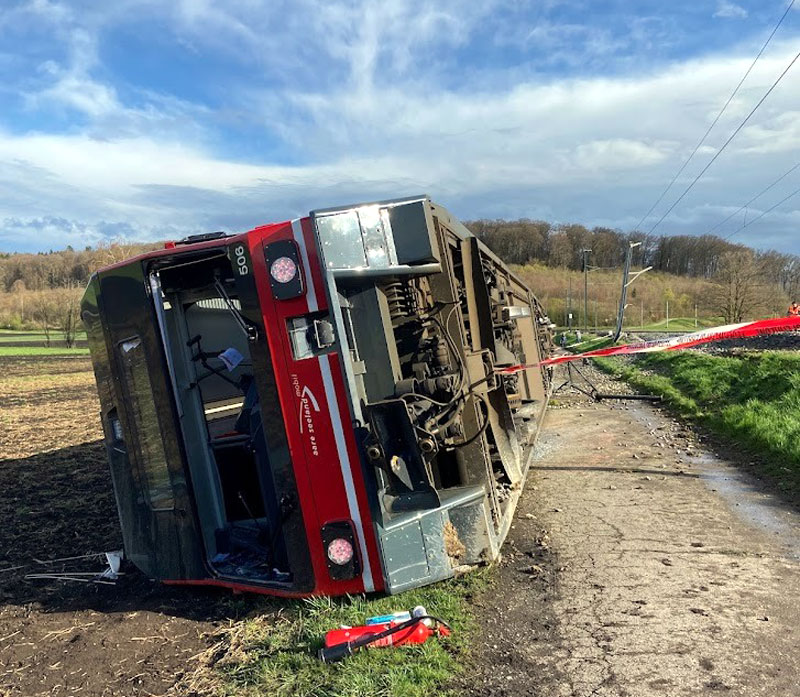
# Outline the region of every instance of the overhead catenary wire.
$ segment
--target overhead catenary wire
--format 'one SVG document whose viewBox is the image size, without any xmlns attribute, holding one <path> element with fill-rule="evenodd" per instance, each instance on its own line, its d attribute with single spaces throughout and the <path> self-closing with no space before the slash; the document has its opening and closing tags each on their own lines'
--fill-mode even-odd
<svg viewBox="0 0 800 697">
<path fill-rule="evenodd" d="M 739 228 L 723 238 L 724 240 L 728 240 L 735 235 L 759 220 L 774 210 L 787 201 L 800 193 L 800 188 L 798 188 L 778 202 L 748 222 L 739 227 Z"/>
<path fill-rule="evenodd" d="M 748 122 L 797 61 L 800 57 L 800 51 L 793 58 L 783 71 L 759 100 L 753 108 L 723 144 L 717 152 L 661 217 L 650 229 L 648 234 L 652 234 L 655 229 L 659 226 L 702 177 L 711 166 Z"/>
<path fill-rule="evenodd" d="M 800 161 L 788 170 L 744 204 L 724 219 L 708 230 L 706 234 L 711 234 L 721 227 L 744 210 L 750 207 L 754 202 L 773 188 L 790 174 L 799 168 L 800 168 Z"/>
<path fill-rule="evenodd" d="M 740 80 L 689 156 L 683 163 L 671 180 L 634 229 L 639 229 L 645 221 L 649 218 L 653 211 L 663 199 L 692 160 L 732 101 L 762 55 L 793 6 L 796 0 L 791 0 L 784 12 Z"/>
</svg>

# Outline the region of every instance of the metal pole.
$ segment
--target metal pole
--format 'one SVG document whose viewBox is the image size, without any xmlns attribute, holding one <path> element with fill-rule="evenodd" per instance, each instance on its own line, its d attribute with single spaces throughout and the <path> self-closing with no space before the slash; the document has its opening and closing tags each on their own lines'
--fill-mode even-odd
<svg viewBox="0 0 800 697">
<path fill-rule="evenodd" d="M 583 259 L 584 289 L 584 330 L 588 332 L 588 255 L 591 251 L 591 249 L 582 249 Z"/>
<path fill-rule="evenodd" d="M 568 322 L 568 329 L 572 329 L 572 315 L 571 298 L 572 280 L 571 273 L 568 271 L 570 274 L 568 278 L 568 312 L 567 316 Z"/>
<path fill-rule="evenodd" d="M 623 274 L 622 285 L 617 321 L 616 330 L 614 336 L 614 341 L 618 340 L 622 333 L 624 312 L 626 304 L 628 283 L 633 249 L 636 243 L 629 243 L 626 255 Z"/>
<path fill-rule="evenodd" d="M 569 322 L 568 318 L 568 314 L 569 310 L 568 311 L 569 303 L 569 292 L 567 292 L 567 294 L 565 298 L 564 319 L 564 323 L 563 323 L 565 327 L 568 327 Z"/>
<path fill-rule="evenodd" d="M 630 271 L 633 249 L 641 244 L 641 242 L 630 242 L 626 255 L 623 277 L 622 289 L 618 314 L 616 331 L 613 339 L 614 343 L 618 340 L 622 332 L 624 317 L 624 311 L 627 306 L 626 300 L 627 298 L 627 288 L 632 283 L 641 275 L 652 269 L 652 265 L 636 272 L 630 279 Z"/>
</svg>

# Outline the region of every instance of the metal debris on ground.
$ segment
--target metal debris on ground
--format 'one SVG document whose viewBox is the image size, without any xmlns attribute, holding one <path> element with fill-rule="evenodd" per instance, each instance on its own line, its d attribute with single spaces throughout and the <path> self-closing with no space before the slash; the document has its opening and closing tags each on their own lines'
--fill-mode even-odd
<svg viewBox="0 0 800 697">
<path fill-rule="evenodd" d="M 59 571 L 25 574 L 24 580 L 48 580 L 67 581 L 105 585 L 115 585 L 118 578 L 125 574 L 119 570 L 124 556 L 122 550 L 83 555 L 52 560 L 44 560 L 34 559 L 35 563 L 42 565 L 50 565 L 67 562 L 101 557 L 105 557 L 107 567 L 100 571 Z M 22 566 L 14 568 L 25 568 Z"/>
</svg>

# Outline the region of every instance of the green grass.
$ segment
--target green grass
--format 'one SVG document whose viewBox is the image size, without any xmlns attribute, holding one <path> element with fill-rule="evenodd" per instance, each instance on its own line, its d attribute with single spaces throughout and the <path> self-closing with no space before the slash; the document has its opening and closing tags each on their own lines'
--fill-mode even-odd
<svg viewBox="0 0 800 697">
<path fill-rule="evenodd" d="M 86 348 L 41 347 L 7 346 L 0 345 L 0 357 L 49 356 L 88 355 L 90 350 Z"/>
<path fill-rule="evenodd" d="M 7 332 L 0 334 L 0 345 L 4 345 L 22 342 L 40 342 L 43 346 L 47 338 L 43 333 L 25 332 Z M 50 336 L 51 342 L 56 342 L 63 341 L 61 334 L 53 332 Z"/>
<path fill-rule="evenodd" d="M 492 575 L 491 569 L 483 568 L 461 577 L 390 597 L 317 598 L 287 603 L 264 601 L 262 608 L 222 633 L 222 643 L 214 666 L 188 680 L 189 684 L 203 683 L 220 695 L 269 695 L 275 697 L 362 697 L 421 697 L 433 694 L 442 695 L 445 686 L 461 668 L 476 624 L 470 600 L 488 586 Z M 417 606 L 424 605 L 429 613 L 441 617 L 453 627 L 453 635 L 447 638 L 431 637 L 424 645 L 362 650 L 338 663 L 327 665 L 315 657 L 326 631 L 342 625 L 359 625 L 369 616 Z M 274 612 L 279 606 L 282 614 L 276 618 Z"/>
<path fill-rule="evenodd" d="M 623 331 L 627 332 L 634 331 L 692 331 L 724 324 L 723 318 L 698 318 L 697 323 L 697 327 L 695 327 L 695 319 L 692 317 L 679 317 L 669 319 L 669 327 L 667 327 L 666 319 L 641 326 L 633 323 L 637 318 L 636 313 L 626 314 Z M 590 327 L 589 332 L 604 332 L 613 331 L 616 327 L 611 325 L 602 327 Z M 559 326 L 555 329 L 559 333 L 565 331 L 570 331 L 573 335 L 575 330 L 569 330 L 565 327 Z M 583 327 L 577 327 L 579 330 Z"/>
<path fill-rule="evenodd" d="M 606 337 L 593 337 L 573 346 L 566 346 L 567 350 L 577 353 L 581 353 L 595 350 L 607 347 L 613 343 L 611 337 L 604 336 Z"/>
<path fill-rule="evenodd" d="M 690 331 L 707 327 L 711 327 L 721 323 L 721 320 L 699 318 L 697 322 L 697 327 L 695 327 L 695 319 L 687 317 L 678 317 L 669 319 L 668 327 L 666 320 L 642 326 L 625 326 L 626 331 L 636 330 L 645 331 L 652 331 L 681 330 Z"/>
<path fill-rule="evenodd" d="M 4 342 L 9 341 L 32 341 L 39 340 L 44 341 L 46 336 L 44 331 L 40 330 L 22 330 L 0 329 L 0 341 Z M 62 338 L 62 334 L 60 330 L 54 329 L 50 331 L 50 336 L 52 340 L 58 340 Z M 85 332 L 81 331 L 76 334 L 76 340 L 86 340 L 87 336 Z"/>
<path fill-rule="evenodd" d="M 734 356 L 718 356 L 687 351 L 651 354 L 639 358 L 635 364 L 622 365 L 613 359 L 594 359 L 600 367 L 621 377 L 640 390 L 663 395 L 666 402 L 685 417 L 698 421 L 733 445 L 760 456 L 764 463 L 763 472 L 775 480 L 782 489 L 795 496 L 800 494 L 800 352 L 763 352 Z"/>
<path fill-rule="evenodd" d="M 61 332 L 54 330 L 49 333 L 52 342 L 59 345 L 48 347 L 44 345 L 46 340 L 45 333 L 39 330 L 0 330 L 0 357 L 33 356 L 55 356 L 82 355 L 88 354 L 88 347 L 65 348 Z M 77 341 L 84 342 L 87 338 L 85 332 L 79 332 L 76 336 Z M 40 342 L 39 346 L 20 346 L 16 344 Z"/>
</svg>

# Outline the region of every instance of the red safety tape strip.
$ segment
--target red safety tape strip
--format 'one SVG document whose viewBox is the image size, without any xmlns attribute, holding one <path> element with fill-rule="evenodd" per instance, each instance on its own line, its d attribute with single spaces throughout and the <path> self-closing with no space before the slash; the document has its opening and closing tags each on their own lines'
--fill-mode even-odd
<svg viewBox="0 0 800 697">
<path fill-rule="evenodd" d="M 497 374 L 511 374 L 531 368 L 558 364 L 595 356 L 609 356 L 685 349 L 712 342 L 728 339 L 747 338 L 796 330 L 800 330 L 800 317 L 796 316 L 785 317 L 711 328 L 681 336 L 642 342 L 621 346 L 613 346 L 575 354 L 571 354 L 549 358 L 534 364 L 519 365 L 496 369 Z"/>
</svg>

